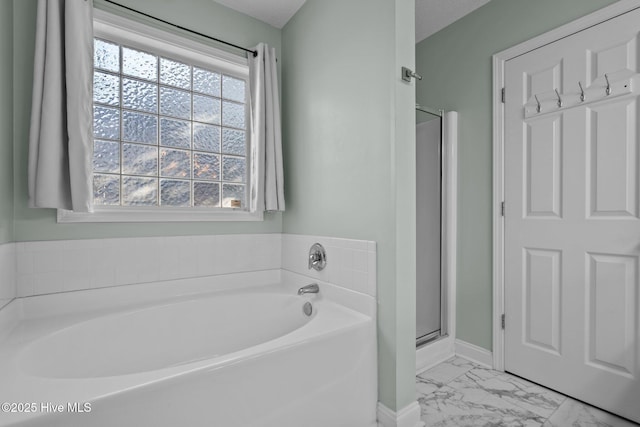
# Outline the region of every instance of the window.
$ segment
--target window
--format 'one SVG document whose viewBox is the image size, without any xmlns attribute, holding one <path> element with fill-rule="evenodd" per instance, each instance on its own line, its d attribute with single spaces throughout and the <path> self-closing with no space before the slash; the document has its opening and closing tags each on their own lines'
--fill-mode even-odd
<svg viewBox="0 0 640 427">
<path fill-rule="evenodd" d="M 154 28 L 148 28 L 96 10 L 94 49 L 93 117 L 94 121 L 93 191 L 95 213 L 91 214 L 96 221 L 126 220 L 141 221 L 239 219 L 248 213 L 249 176 L 250 166 L 248 127 L 248 68 L 246 60 Z M 67 217 L 87 216 L 64 211 Z"/>
</svg>

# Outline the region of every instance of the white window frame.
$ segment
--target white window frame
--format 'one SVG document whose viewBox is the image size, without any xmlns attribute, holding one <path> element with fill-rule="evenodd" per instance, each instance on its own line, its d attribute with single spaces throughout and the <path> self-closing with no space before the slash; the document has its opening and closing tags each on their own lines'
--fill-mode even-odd
<svg viewBox="0 0 640 427">
<path fill-rule="evenodd" d="M 101 38 L 158 55 L 165 55 L 172 59 L 207 68 L 213 68 L 220 72 L 247 80 L 249 72 L 247 59 L 212 47 L 196 41 L 116 15 L 97 9 L 94 12 L 94 37 Z M 166 207 L 158 206 L 100 206 L 94 206 L 93 212 L 87 213 L 58 209 L 57 214 L 57 222 L 62 223 L 138 222 L 185 222 L 208 221 L 263 221 L 263 211 L 251 212 L 246 208 Z M 251 182 L 252 161 L 248 150 L 246 159 L 247 166 L 246 198 L 251 194 Z M 248 148 L 251 144 L 250 137 L 249 107 L 247 103 L 246 131 Z"/>
</svg>

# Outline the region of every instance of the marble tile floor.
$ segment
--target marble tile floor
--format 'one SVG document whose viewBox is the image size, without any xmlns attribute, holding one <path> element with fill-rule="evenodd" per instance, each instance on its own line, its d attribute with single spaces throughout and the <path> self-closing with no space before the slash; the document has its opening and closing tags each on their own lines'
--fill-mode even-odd
<svg viewBox="0 0 640 427">
<path fill-rule="evenodd" d="M 577 401 L 555 392 L 506 373 L 492 370 L 459 357 L 454 357 L 416 376 L 416 383 L 419 403 L 421 407 L 421 418 L 427 427 L 503 426 L 508 427 L 532 427 L 536 426 L 549 427 L 639 427 L 638 425 Z"/>
</svg>

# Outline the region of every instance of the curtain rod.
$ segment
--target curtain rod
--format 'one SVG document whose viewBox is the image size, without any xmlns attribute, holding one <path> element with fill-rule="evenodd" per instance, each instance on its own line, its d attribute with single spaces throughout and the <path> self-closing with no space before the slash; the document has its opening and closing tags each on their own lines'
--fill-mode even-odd
<svg viewBox="0 0 640 427">
<path fill-rule="evenodd" d="M 142 15 L 146 17 L 163 23 L 187 32 L 221 43 L 244 51 L 252 54 L 255 58 L 258 54 L 258 52 L 250 49 L 245 48 L 229 42 L 213 37 L 204 34 L 181 26 L 156 17 L 121 4 L 111 0 L 102 0 L 104 1 L 135 13 Z"/>
</svg>

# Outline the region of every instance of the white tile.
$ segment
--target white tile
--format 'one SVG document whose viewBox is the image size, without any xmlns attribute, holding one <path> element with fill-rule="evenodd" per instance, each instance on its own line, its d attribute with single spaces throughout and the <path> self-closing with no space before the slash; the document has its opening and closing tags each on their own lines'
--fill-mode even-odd
<svg viewBox="0 0 640 427">
<path fill-rule="evenodd" d="M 349 249 L 354 250 L 367 250 L 368 246 L 368 242 L 363 240 L 359 240 L 342 238 L 333 238 L 333 244 Z"/>
<path fill-rule="evenodd" d="M 368 290 L 369 290 L 368 294 L 373 296 L 377 296 L 377 254 L 375 250 L 368 252 L 367 268 L 368 272 Z"/>
<path fill-rule="evenodd" d="M 70 272 L 64 272 L 64 291 L 73 291 L 86 289 L 91 288 L 91 277 L 86 272 L 80 271 L 72 271 Z"/>
<path fill-rule="evenodd" d="M 453 357 L 418 375 L 421 380 L 433 383 L 439 386 L 445 385 L 472 369 L 479 366 L 460 357 Z"/>
<path fill-rule="evenodd" d="M 457 389 L 450 386 L 444 386 L 431 393 L 419 397 L 418 401 L 421 407 L 421 419 L 428 426 L 454 427 L 467 426 L 514 426 L 539 427 L 544 422 L 544 418 L 500 399 L 481 389 L 469 388 L 461 388 Z"/>
<path fill-rule="evenodd" d="M 350 248 L 344 248 L 342 254 L 341 265 L 343 269 L 348 270 L 354 270 L 354 249 Z"/>
<path fill-rule="evenodd" d="M 114 252 L 111 248 L 101 247 L 93 250 L 89 252 L 89 265 L 91 271 L 100 271 L 115 270 L 115 261 L 113 258 L 112 253 Z"/>
<path fill-rule="evenodd" d="M 58 261 L 60 262 L 60 270 L 64 272 L 75 273 L 80 271 L 88 274 L 89 270 L 91 256 L 88 250 L 78 249 L 68 249 L 59 253 Z"/>
<path fill-rule="evenodd" d="M 202 276 L 212 275 L 216 274 L 215 261 L 214 263 L 213 255 L 215 252 L 215 240 L 208 238 L 202 238 L 195 241 L 196 254 L 196 266 L 198 274 Z"/>
<path fill-rule="evenodd" d="M 16 271 L 22 274 L 32 274 L 35 272 L 34 265 L 33 252 L 21 251 L 16 253 Z"/>
<path fill-rule="evenodd" d="M 305 276 L 310 279 L 328 282 L 332 280 L 345 288 L 375 295 L 375 279 L 371 273 L 372 256 L 369 250 L 376 247 L 372 242 L 319 236 L 292 235 L 277 233 L 244 235 L 176 236 L 141 238 L 119 238 L 17 243 L 14 247 L 18 254 L 15 261 L 18 295 L 28 295 L 67 290 L 110 286 L 252 271 L 285 269 Z M 327 247 L 329 262 L 327 268 L 320 272 L 308 269 L 308 250 L 315 241 Z M 50 275 L 51 280 L 45 280 L 45 275 Z"/>
<path fill-rule="evenodd" d="M 353 250 L 353 268 L 354 270 L 366 273 L 368 272 L 368 260 L 369 252 L 364 250 Z"/>
<path fill-rule="evenodd" d="M 146 238 L 135 243 L 137 254 L 134 262 L 136 263 L 138 274 L 137 280 L 139 283 L 152 282 L 159 280 L 159 255 L 161 248 L 161 244 L 162 240 L 159 238 Z"/>
<path fill-rule="evenodd" d="M 282 239 L 282 255 L 281 264 L 283 269 L 306 276 L 312 279 L 319 280 L 341 286 L 345 288 L 375 296 L 375 260 L 375 249 L 375 243 L 367 241 L 341 238 L 283 234 Z M 325 269 L 319 272 L 308 269 L 308 253 L 310 246 L 317 242 L 324 246 L 327 254 L 327 265 Z"/>
<path fill-rule="evenodd" d="M 61 292 L 65 291 L 65 279 L 66 273 L 58 271 L 59 272 L 38 273 L 33 276 L 33 294 L 38 295 Z"/>
<path fill-rule="evenodd" d="M 427 425 L 442 426 L 476 426 L 491 425 L 560 427 L 573 426 L 630 427 L 638 425 L 629 421 L 572 399 L 558 393 L 509 374 L 485 368 L 461 358 L 454 357 L 421 374 L 416 377 L 416 389 L 422 413 L 421 418 Z"/>
<path fill-rule="evenodd" d="M 90 282 L 90 288 L 98 288 L 114 286 L 115 284 L 115 269 L 107 269 L 105 270 L 95 269 L 91 271 Z"/>
<path fill-rule="evenodd" d="M 67 249 L 83 250 L 87 250 L 96 249 L 103 247 L 105 239 L 81 239 L 79 240 L 70 240 L 64 241 Z"/>
<path fill-rule="evenodd" d="M 60 245 L 47 250 L 40 249 L 33 252 L 34 266 L 34 273 L 50 273 L 63 271 L 63 253 L 62 246 Z M 37 246 L 41 248 L 43 246 L 39 245 Z"/>
<path fill-rule="evenodd" d="M 35 274 L 30 274 L 28 275 L 19 275 L 17 278 L 17 297 L 25 297 L 29 296 L 34 295 L 35 279 Z"/>
<path fill-rule="evenodd" d="M 352 271 L 353 276 L 352 289 L 356 291 L 374 296 L 371 292 L 368 279 L 370 278 L 366 272 L 356 271 Z"/>
<path fill-rule="evenodd" d="M 558 393 L 531 383 L 520 378 L 488 369 L 482 368 L 474 368 L 449 383 L 449 385 L 455 388 L 480 388 L 494 396 L 497 396 L 504 401 L 516 405 L 545 419 L 551 416 L 565 400 L 564 396 Z"/>
<path fill-rule="evenodd" d="M 418 393 L 418 397 L 426 396 L 438 390 L 442 385 L 429 381 L 417 376 L 416 379 L 416 392 Z"/>
<path fill-rule="evenodd" d="M 25 242 L 25 249 L 34 252 L 50 252 L 59 251 L 64 248 L 65 241 L 59 240 L 55 240 L 51 241 L 41 241 Z"/>
<path fill-rule="evenodd" d="M 0 245 L 0 307 L 4 306 L 14 298 L 17 296 L 16 257 L 16 246 L 12 243 L 9 243 Z"/>
<path fill-rule="evenodd" d="M 639 425 L 598 409 L 581 403 L 569 398 L 565 401 L 555 413 L 545 422 L 544 427 L 584 426 L 613 427 L 636 427 Z"/>
</svg>

